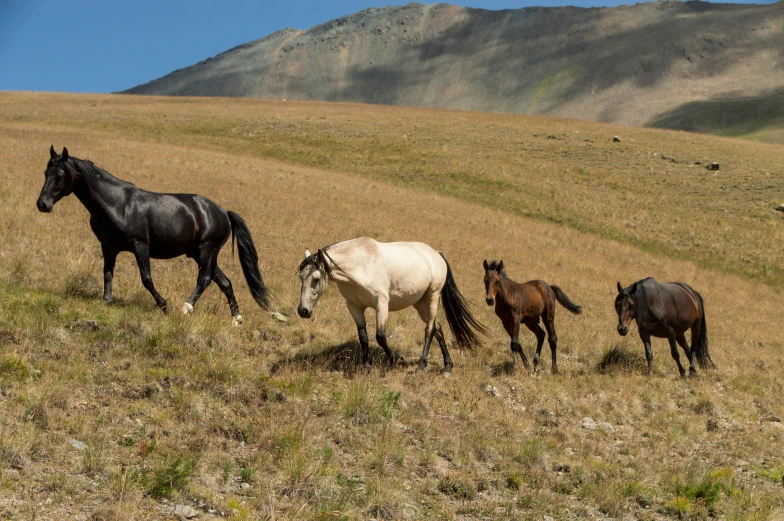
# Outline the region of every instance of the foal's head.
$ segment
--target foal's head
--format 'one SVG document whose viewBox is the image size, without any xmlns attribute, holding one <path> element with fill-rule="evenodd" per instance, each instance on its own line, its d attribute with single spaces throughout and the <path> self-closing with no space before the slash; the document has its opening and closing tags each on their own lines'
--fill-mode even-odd
<svg viewBox="0 0 784 521">
<path fill-rule="evenodd" d="M 37 202 L 37 208 L 42 212 L 51 212 L 55 203 L 65 196 L 69 195 L 73 192 L 74 178 L 74 173 L 66 164 L 69 158 L 68 150 L 63 148 L 62 154 L 57 154 L 52 146 L 50 149 L 50 157 L 45 174 L 45 181 Z"/>
<path fill-rule="evenodd" d="M 637 284 L 636 282 L 629 287 L 623 288 L 620 282 L 617 283 L 618 294 L 615 301 L 615 309 L 619 319 L 617 330 L 621 336 L 625 336 L 628 332 L 628 327 L 631 320 L 636 318 L 636 307 L 637 303 L 635 297 L 637 290 Z"/>
<path fill-rule="evenodd" d="M 485 272 L 484 281 L 486 292 L 486 301 L 489 306 L 493 306 L 497 295 L 500 290 L 501 279 L 505 277 L 503 261 L 493 261 L 489 263 L 486 259 L 483 264 Z"/>
<path fill-rule="evenodd" d="M 305 318 L 311 318 L 314 308 L 321 295 L 325 292 L 329 275 L 329 268 L 320 249 L 316 254 L 311 254 L 310 250 L 305 250 L 305 256 L 299 267 L 299 274 L 301 281 L 301 293 L 300 302 L 297 311 L 300 317 Z"/>
</svg>

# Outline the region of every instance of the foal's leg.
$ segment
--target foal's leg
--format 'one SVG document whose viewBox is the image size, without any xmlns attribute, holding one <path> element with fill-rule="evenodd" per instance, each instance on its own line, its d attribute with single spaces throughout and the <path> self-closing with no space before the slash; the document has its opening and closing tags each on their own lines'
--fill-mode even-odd
<svg viewBox="0 0 784 521">
<path fill-rule="evenodd" d="M 639 335 L 644 345 L 646 360 L 647 360 L 648 370 L 649 375 L 653 375 L 652 363 L 653 359 L 653 354 L 651 346 L 651 339 L 650 334 L 639 329 L 638 326 Z"/>
<path fill-rule="evenodd" d="M 136 240 L 133 245 L 134 253 L 140 272 L 142 282 L 144 286 L 151 294 L 155 300 L 157 306 L 165 312 L 169 312 L 166 300 L 158 293 L 154 286 L 150 271 L 149 245 Z"/>
<path fill-rule="evenodd" d="M 544 321 L 545 328 L 547 332 L 548 340 L 549 345 L 551 350 L 552 364 L 552 374 L 558 374 L 556 351 L 557 353 L 557 335 L 555 330 L 554 321 L 550 320 L 548 321 Z M 537 354 L 535 358 L 535 368 L 538 364 L 539 360 L 539 353 L 537 350 Z"/>
<path fill-rule="evenodd" d="M 184 304 L 182 308 L 182 312 L 187 315 L 193 312 L 193 308 L 200 297 L 212 280 L 217 264 L 217 250 L 212 250 L 201 253 L 198 261 L 199 269 L 196 287 L 188 299 Z"/>
<path fill-rule="evenodd" d="M 424 345 L 422 354 L 419 363 L 419 369 L 425 369 L 428 361 L 430 345 L 435 334 L 436 316 L 438 301 L 431 296 L 425 296 L 418 302 L 414 306 L 423 322 L 425 322 L 424 339 Z"/>
<path fill-rule="evenodd" d="M 112 300 L 112 286 L 113 274 L 116 262 L 116 258 L 119 253 L 108 246 L 101 244 L 104 261 L 104 293 L 103 300 L 106 304 Z"/>
<path fill-rule="evenodd" d="M 225 295 L 227 299 L 233 319 L 232 321 L 233 325 L 240 325 L 243 320 L 239 310 L 239 308 L 234 295 L 231 282 L 217 265 L 215 268 L 213 279 L 214 281 Z"/>
<path fill-rule="evenodd" d="M 350 312 L 355 322 L 357 328 L 360 345 L 362 356 L 363 365 L 365 369 L 370 369 L 371 366 L 369 356 L 369 342 L 366 327 L 366 323 L 364 313 L 366 309 L 349 304 L 347 304 L 349 312 Z"/>
<path fill-rule="evenodd" d="M 538 371 L 539 360 L 545 337 L 545 333 L 543 329 L 535 322 L 525 322 L 524 325 L 530 329 L 536 336 L 537 340 L 537 345 L 536 352 L 534 358 L 534 362 L 533 375 Z M 526 368 L 530 368 L 529 367 L 526 360 L 524 355 L 522 355 L 524 361 L 526 361 Z M 520 353 L 522 354 L 522 350 L 520 347 Z"/>
<path fill-rule="evenodd" d="M 697 372 L 695 367 L 696 355 L 693 349 L 687 344 L 684 332 L 682 332 L 676 335 L 676 340 L 678 344 L 682 347 L 689 361 L 689 374 L 691 377 L 696 376 Z"/>
<path fill-rule="evenodd" d="M 517 360 L 514 353 L 518 353 L 526 369 L 530 371 L 530 365 L 526 356 L 519 342 L 520 321 L 518 317 L 513 316 L 511 324 L 506 328 L 508 333 L 510 334 L 511 340 L 510 346 L 512 353 L 515 374 L 517 370 Z"/>
<path fill-rule="evenodd" d="M 681 363 L 679 354 L 677 348 L 676 343 L 675 334 L 671 332 L 668 338 L 670 344 L 672 357 L 673 357 L 677 364 L 681 377 L 685 377 L 685 370 Z"/>
<path fill-rule="evenodd" d="M 379 299 L 376 305 L 376 340 L 385 352 L 391 365 L 395 365 L 399 361 L 403 361 L 402 357 L 393 353 L 387 343 L 385 330 L 389 312 L 388 307 L 388 300 L 383 299 Z"/>
</svg>

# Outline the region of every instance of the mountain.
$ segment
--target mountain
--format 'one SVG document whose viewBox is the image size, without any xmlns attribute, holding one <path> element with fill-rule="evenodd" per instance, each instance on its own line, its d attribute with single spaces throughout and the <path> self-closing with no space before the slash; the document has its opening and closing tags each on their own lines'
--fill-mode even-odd
<svg viewBox="0 0 784 521">
<path fill-rule="evenodd" d="M 768 5 L 742 5 L 668 1 L 604 8 L 557 7 L 494 11 L 445 5 L 411 5 L 370 9 L 305 30 L 285 29 L 127 91 L 133 94 L 255 97 L 358 102 L 535 114 L 733 134 L 765 134 L 766 129 L 784 127 L 784 2 Z"/>
</svg>

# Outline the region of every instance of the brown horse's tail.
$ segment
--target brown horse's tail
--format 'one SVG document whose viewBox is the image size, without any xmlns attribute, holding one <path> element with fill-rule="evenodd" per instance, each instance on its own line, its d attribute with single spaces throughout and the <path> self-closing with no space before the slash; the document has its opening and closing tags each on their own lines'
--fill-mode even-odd
<svg viewBox="0 0 784 521">
<path fill-rule="evenodd" d="M 554 285 L 550 285 L 551 289 L 552 289 L 559 304 L 560 304 L 569 311 L 574 314 L 580 314 L 582 311 L 582 307 L 572 302 L 567 296 L 561 289 L 560 287 Z"/>
<path fill-rule="evenodd" d="M 702 296 L 697 292 L 693 290 L 699 299 L 701 311 L 700 332 L 699 337 L 695 339 L 692 339 L 692 349 L 694 349 L 698 363 L 703 370 L 710 368 L 717 368 L 711 358 L 708 349 L 708 343 L 707 328 L 705 316 L 705 310 Z"/>
<path fill-rule="evenodd" d="M 446 264 L 447 272 L 445 283 L 441 293 L 442 303 L 447 320 L 459 348 L 471 348 L 481 343 L 477 332 L 488 337 L 489 334 L 485 326 L 478 321 L 471 313 L 463 296 L 459 291 L 454 280 L 450 266 L 443 255 L 439 252 Z"/>
</svg>

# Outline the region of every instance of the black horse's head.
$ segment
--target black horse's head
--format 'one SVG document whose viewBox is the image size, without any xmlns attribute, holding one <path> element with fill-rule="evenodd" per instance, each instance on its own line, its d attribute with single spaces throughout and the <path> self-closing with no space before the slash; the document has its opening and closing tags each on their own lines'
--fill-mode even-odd
<svg viewBox="0 0 784 521">
<path fill-rule="evenodd" d="M 45 180 L 37 202 L 37 208 L 42 212 L 51 212 L 55 203 L 65 196 L 69 195 L 73 192 L 74 180 L 74 172 L 67 164 L 69 157 L 67 148 L 63 148 L 62 154 L 57 154 L 52 146 L 50 149 L 50 159 L 45 172 Z"/>
<path fill-rule="evenodd" d="M 636 306 L 637 304 L 635 296 L 637 291 L 637 282 L 624 289 L 619 281 L 617 284 L 618 294 L 615 301 L 615 309 L 619 319 L 617 330 L 621 336 L 625 336 L 628 332 L 628 327 L 631 320 L 636 318 Z"/>
</svg>

